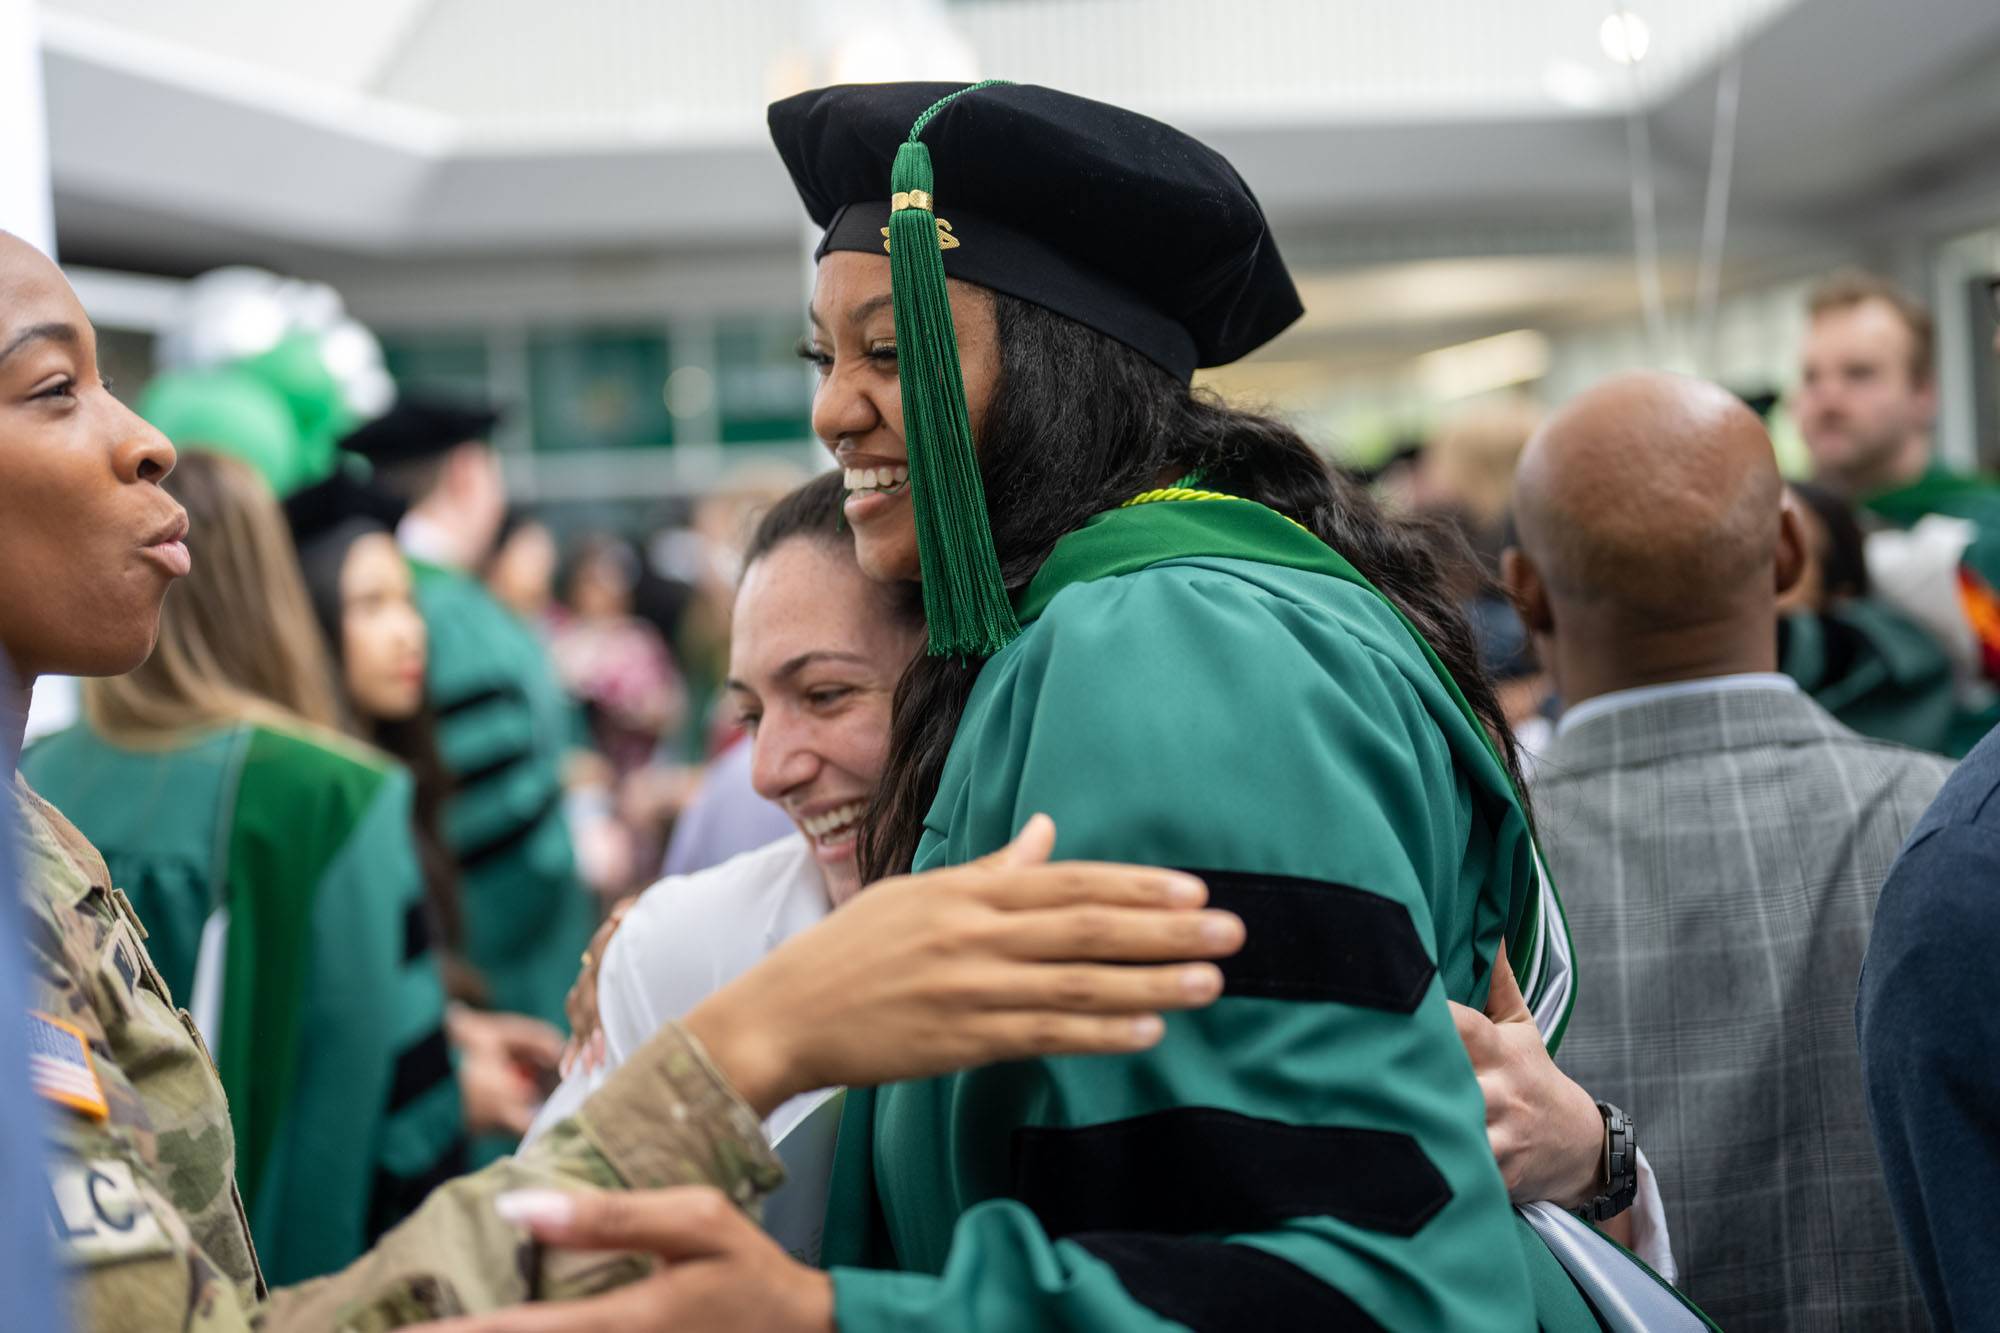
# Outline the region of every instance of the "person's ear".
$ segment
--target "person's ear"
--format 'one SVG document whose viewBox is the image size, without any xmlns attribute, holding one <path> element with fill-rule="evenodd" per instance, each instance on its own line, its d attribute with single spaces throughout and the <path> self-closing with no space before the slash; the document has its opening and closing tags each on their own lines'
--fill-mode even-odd
<svg viewBox="0 0 2000 1333">
<path fill-rule="evenodd" d="M 1501 580 L 1525 626 L 1531 633 L 1547 635 L 1553 632 L 1553 615 L 1545 586 L 1539 572 L 1524 551 L 1519 546 L 1508 546 L 1501 554 Z"/>
<path fill-rule="evenodd" d="M 1774 561 L 1774 592 L 1780 603 L 1786 602 L 1799 588 L 1806 576 L 1808 563 L 1808 548 L 1805 528 L 1796 499 L 1786 490 L 1781 501 L 1778 538 Z"/>
<path fill-rule="evenodd" d="M 497 503 L 505 508 L 505 480 L 497 451 L 484 442 L 472 441 L 455 446 L 446 457 L 443 489 L 461 505 L 485 511 Z"/>
</svg>

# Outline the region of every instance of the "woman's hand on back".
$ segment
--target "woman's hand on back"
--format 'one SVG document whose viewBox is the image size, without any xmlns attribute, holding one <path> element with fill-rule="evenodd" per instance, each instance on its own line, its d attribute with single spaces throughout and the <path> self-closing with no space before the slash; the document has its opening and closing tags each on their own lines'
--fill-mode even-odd
<svg viewBox="0 0 2000 1333">
<path fill-rule="evenodd" d="M 1519 1205 L 1546 1199 L 1564 1208 L 1580 1207 L 1600 1189 L 1604 1124 L 1592 1096 L 1557 1067 L 1523 998 L 1504 950 L 1496 954 L 1488 1002 L 1484 1013 L 1453 1002 L 1450 1007 L 1485 1100 L 1489 1140 L 1512 1200 Z"/>
<path fill-rule="evenodd" d="M 619 899 L 599 925 L 581 959 L 580 972 L 565 999 L 565 1012 L 570 1028 L 570 1034 L 561 1054 L 558 1071 L 565 1077 L 577 1072 L 587 1073 L 604 1063 L 606 1052 L 598 1005 L 598 982 L 602 964 L 612 938 L 630 910 L 638 902 L 638 894 Z"/>
<path fill-rule="evenodd" d="M 1133 1052 L 1155 1045 L 1164 1031 L 1161 1012 L 1205 1006 L 1221 993 L 1222 973 L 1209 961 L 1236 953 L 1243 943 L 1243 923 L 1227 912 L 1201 910 L 1207 889 L 1194 877 L 1168 870 L 1082 862 L 1049 863 L 1056 830 L 1047 816 L 1036 815 L 1011 845 L 975 863 L 877 882 L 818 925 L 794 937 L 694 1009 L 683 1024 L 760 1116 L 799 1093 L 826 1086 L 872 1084 L 933 1075 L 1004 1060 L 1059 1054 Z"/>
</svg>

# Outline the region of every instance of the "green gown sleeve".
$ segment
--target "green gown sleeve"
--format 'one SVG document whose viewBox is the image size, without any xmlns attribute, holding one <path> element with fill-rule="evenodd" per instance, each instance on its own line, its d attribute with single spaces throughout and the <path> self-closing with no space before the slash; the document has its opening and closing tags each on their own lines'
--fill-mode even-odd
<svg viewBox="0 0 2000 1333">
<path fill-rule="evenodd" d="M 845 1332 L 929 1329 L 1340 1327 L 1511 1329 L 1533 1326 L 1528 1269 L 1484 1130 L 1484 1105 L 1448 1010 L 1432 909 L 1479 892 L 1492 860 L 1467 787 L 1413 684 L 1422 660 L 1402 654 L 1364 593 L 1320 579 L 1310 600 L 1246 582 L 1217 565 L 1169 565 L 1071 587 L 981 675 L 930 817 L 918 867 L 961 862 L 994 849 L 1037 810 L 1056 819 L 1059 857 L 1159 863 L 1208 873 L 1214 901 L 1246 915 L 1250 944 L 1226 969 L 1226 995 L 1208 1010 L 1170 1017 L 1165 1042 L 1144 1055 L 1024 1061 L 861 1096 L 862 1141 L 848 1159 L 851 1109 L 828 1239 L 833 1267 L 838 1326 Z M 1484 975 L 1461 959 L 1446 974 Z"/>
<path fill-rule="evenodd" d="M 418 601 L 431 635 L 426 687 L 437 716 L 439 752 L 454 787 L 444 813 L 444 834 L 461 868 L 465 957 L 483 977 L 491 1006 L 565 1025 L 564 1000 L 597 921 L 590 895 L 578 878 L 563 802 L 563 762 L 576 730 L 575 712 L 532 630 L 492 598 L 476 581 L 457 571 L 414 564 Z"/>
<path fill-rule="evenodd" d="M 1874 598 L 1856 598 L 1819 612 L 1798 612 L 1784 619 L 1779 627 L 1780 668 L 1845 725 L 1865 736 L 1892 741 L 1939 754 L 1950 753 L 1963 716 L 1958 704 L 1950 660 L 1924 629 Z"/>
<path fill-rule="evenodd" d="M 222 1044 L 232 1101 L 242 1101 L 239 1168 L 264 1270 L 274 1286 L 301 1281 L 341 1268 L 422 1201 L 430 1188 L 467 1167 L 460 1102 L 443 1025 L 444 997 L 437 956 L 431 951 L 422 880 L 412 837 L 412 782 L 405 770 L 307 738 L 260 727 L 251 738 L 238 791 L 228 867 L 232 943 Z M 289 950 L 276 947 L 277 933 L 299 931 Z M 264 1113 L 274 1085 L 283 1100 Z M 269 1030 L 277 1020 L 293 1024 L 290 1031 Z"/>
</svg>

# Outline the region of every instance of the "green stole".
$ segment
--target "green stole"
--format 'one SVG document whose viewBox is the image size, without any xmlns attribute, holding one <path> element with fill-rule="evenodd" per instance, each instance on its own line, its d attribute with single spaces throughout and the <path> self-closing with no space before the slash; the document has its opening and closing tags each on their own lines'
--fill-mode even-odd
<svg viewBox="0 0 2000 1333">
<path fill-rule="evenodd" d="M 2000 504 L 2000 486 L 1988 477 L 1956 473 L 1934 463 L 1920 478 L 1906 485 L 1872 495 L 1859 502 L 1859 508 L 1896 527 L 1908 528 L 1932 513 L 1969 518 L 1991 514 Z"/>
</svg>

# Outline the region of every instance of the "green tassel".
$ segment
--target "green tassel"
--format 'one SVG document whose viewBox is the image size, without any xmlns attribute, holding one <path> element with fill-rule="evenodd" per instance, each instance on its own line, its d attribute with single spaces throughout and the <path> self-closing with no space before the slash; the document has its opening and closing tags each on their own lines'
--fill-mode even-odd
<svg viewBox="0 0 2000 1333">
<path fill-rule="evenodd" d="M 889 227 L 893 304 L 911 494 L 928 626 L 928 650 L 931 655 L 983 658 L 997 652 L 1020 633 L 994 546 L 967 408 L 936 215 L 932 208 L 911 205 L 891 212 Z M 930 107 L 913 125 L 908 141 L 899 147 L 892 171 L 891 191 L 929 196 L 934 185 L 930 155 L 919 137 L 933 116 L 954 98 L 1001 81 L 988 81 L 964 89 Z"/>
</svg>

